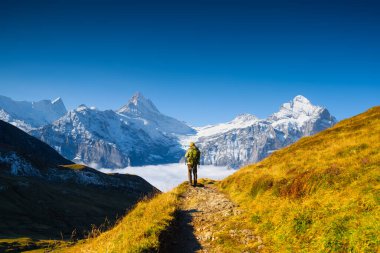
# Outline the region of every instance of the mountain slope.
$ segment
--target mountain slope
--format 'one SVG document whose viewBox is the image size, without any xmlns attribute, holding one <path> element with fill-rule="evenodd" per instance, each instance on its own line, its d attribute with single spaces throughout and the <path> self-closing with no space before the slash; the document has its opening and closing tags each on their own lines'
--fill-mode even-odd
<svg viewBox="0 0 380 253">
<path fill-rule="evenodd" d="M 186 136 L 182 141 L 183 145 L 190 140 L 196 141 L 202 152 L 202 164 L 211 164 L 236 168 L 251 163 L 259 161 L 266 157 L 274 151 L 282 148 L 296 141 L 303 136 L 309 136 L 332 126 L 336 123 L 336 119 L 324 108 L 312 105 L 309 100 L 302 96 L 296 96 L 291 102 L 283 104 L 279 111 L 266 119 L 259 119 L 252 115 L 248 114 L 244 114 L 239 116 L 232 121 L 227 123 L 199 128 L 196 136 Z"/>
<path fill-rule="evenodd" d="M 229 221 L 224 224 L 227 228 L 242 226 L 247 226 L 263 237 L 265 247 L 262 252 L 377 252 L 380 248 L 380 141 L 380 107 L 375 107 L 358 116 L 342 121 L 332 128 L 311 137 L 306 137 L 288 147 L 275 152 L 271 156 L 259 163 L 245 167 L 221 182 L 220 188 L 245 209 L 245 214 L 238 219 Z M 239 243 L 228 237 L 222 244 L 226 247 L 234 248 Z"/>
<path fill-rule="evenodd" d="M 34 128 L 37 128 L 50 123 L 64 115 L 67 111 L 65 107 L 61 98 L 58 98 L 52 101 L 50 100 L 42 100 L 37 102 L 15 101 L 7 97 L 0 95 L 0 120 L 8 122 L 16 126 L 25 131 L 29 131 Z"/>
<path fill-rule="evenodd" d="M 113 221 L 117 215 L 123 215 L 126 209 L 135 204 L 140 198 L 158 192 L 155 188 L 140 177 L 129 175 L 107 175 L 82 165 L 74 164 L 61 156 L 53 149 L 46 144 L 5 122 L 0 121 L 0 215 L 1 219 L 0 226 L 0 238 L 9 238 L 30 237 L 36 239 L 46 239 L 61 238 L 62 234 L 66 238 L 70 236 L 75 228 L 78 237 L 83 236 L 85 230 L 89 230 L 92 224 L 102 224 L 106 218 Z"/>
</svg>

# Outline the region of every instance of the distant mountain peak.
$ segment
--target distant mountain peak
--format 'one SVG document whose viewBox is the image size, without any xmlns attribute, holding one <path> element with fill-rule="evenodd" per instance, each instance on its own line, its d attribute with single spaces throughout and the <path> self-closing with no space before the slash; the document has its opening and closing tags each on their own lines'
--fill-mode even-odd
<svg viewBox="0 0 380 253">
<path fill-rule="evenodd" d="M 63 103 L 63 101 L 61 97 L 59 97 L 51 101 L 52 105 L 53 104 Z"/>
<path fill-rule="evenodd" d="M 298 118 L 302 115 L 307 116 L 311 116 L 315 114 L 318 114 L 321 109 L 322 111 L 322 107 L 316 106 L 311 103 L 307 98 L 301 95 L 298 95 L 295 97 L 289 102 L 283 104 L 278 112 L 269 117 L 275 120 L 287 118 Z"/>
<path fill-rule="evenodd" d="M 130 100 L 132 102 L 136 102 L 136 103 L 140 100 L 147 100 L 141 92 L 136 92 L 132 97 Z"/>
<path fill-rule="evenodd" d="M 80 104 L 76 109 L 77 110 L 81 110 L 89 108 L 84 104 Z"/>
<path fill-rule="evenodd" d="M 50 102 L 52 103 L 50 104 L 52 104 L 54 109 L 58 114 L 63 115 L 68 112 L 67 111 L 67 110 L 61 97 L 59 97 Z"/>
<path fill-rule="evenodd" d="M 138 92 L 137 91 L 132 97 L 128 102 L 128 103 L 119 109 L 118 112 L 124 114 L 131 114 L 137 116 L 143 115 L 147 113 L 152 113 L 159 114 L 160 112 L 150 99 L 145 98 L 142 93 Z"/>
<path fill-rule="evenodd" d="M 242 113 L 244 114 L 241 114 L 234 118 L 232 122 L 238 122 L 255 121 L 259 119 L 255 116 L 251 114 L 247 113 Z"/>
<path fill-rule="evenodd" d="M 24 130 L 25 131 L 29 131 L 34 128 L 40 127 L 50 123 L 66 114 L 67 112 L 66 108 L 61 98 L 58 98 L 52 101 L 47 99 L 39 101 L 30 102 L 26 101 L 14 101 L 13 99 L 0 95 L 0 109 L 1 113 L 0 118 L 1 119 L 14 125 Z"/>
<path fill-rule="evenodd" d="M 300 103 L 307 104 L 311 104 L 310 100 L 309 100 L 305 97 L 301 95 L 298 95 L 293 98 L 293 103 Z"/>
</svg>

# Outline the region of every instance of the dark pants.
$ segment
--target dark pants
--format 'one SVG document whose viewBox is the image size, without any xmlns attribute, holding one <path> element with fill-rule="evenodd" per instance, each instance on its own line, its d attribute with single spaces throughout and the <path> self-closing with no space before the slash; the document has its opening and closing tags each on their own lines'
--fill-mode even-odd
<svg viewBox="0 0 380 253">
<path fill-rule="evenodd" d="M 189 183 L 192 184 L 192 176 L 193 174 L 194 182 L 194 186 L 198 185 L 197 184 L 197 164 L 188 164 L 188 175 Z"/>
</svg>

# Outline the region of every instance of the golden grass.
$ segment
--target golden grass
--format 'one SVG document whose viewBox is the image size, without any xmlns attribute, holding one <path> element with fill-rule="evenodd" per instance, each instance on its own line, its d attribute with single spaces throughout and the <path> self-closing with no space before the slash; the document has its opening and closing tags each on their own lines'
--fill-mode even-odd
<svg viewBox="0 0 380 253">
<path fill-rule="evenodd" d="M 380 252 L 380 107 L 374 107 L 361 115 L 345 120 L 333 127 L 314 136 L 303 138 L 295 144 L 276 152 L 266 159 L 259 163 L 245 167 L 219 183 L 219 188 L 245 209 L 246 213 L 237 219 L 246 226 L 254 228 L 255 232 L 263 237 L 265 246 L 263 252 Z M 226 239 L 220 242 L 224 249 L 237 247 L 232 240 Z"/>
<path fill-rule="evenodd" d="M 73 247 L 58 250 L 61 252 L 84 252 L 89 253 L 94 252 L 129 252 L 133 253 L 142 252 L 157 252 L 160 246 L 159 238 L 163 231 L 167 229 L 175 217 L 175 212 L 178 208 L 179 196 L 185 189 L 181 186 L 170 192 L 160 194 L 151 199 L 139 202 L 134 209 L 127 214 L 115 227 L 108 231 L 100 234 L 99 236 L 81 241 Z"/>
<path fill-rule="evenodd" d="M 61 167 L 77 170 L 79 170 L 87 168 L 88 167 L 82 164 L 70 164 L 68 165 L 60 165 Z"/>
</svg>

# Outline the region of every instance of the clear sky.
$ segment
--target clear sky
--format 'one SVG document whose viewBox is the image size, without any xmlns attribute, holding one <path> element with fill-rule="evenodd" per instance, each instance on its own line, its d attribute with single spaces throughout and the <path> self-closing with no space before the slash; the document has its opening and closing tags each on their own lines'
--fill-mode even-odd
<svg viewBox="0 0 380 253">
<path fill-rule="evenodd" d="M 251 113 L 263 118 L 278 110 L 279 106 L 300 93 L 316 104 L 325 106 L 339 119 L 352 116 L 380 103 L 380 2 L 365 0 L 317 0 L 290 1 L 278 0 L 223 0 L 160 1 L 68 0 L 32 1 L 0 0 L 0 94 L 19 100 L 36 100 L 61 96 L 70 110 L 82 103 L 102 109 L 117 109 L 127 102 L 134 92 L 139 91 L 152 100 L 162 112 L 194 125 L 201 125 L 227 121 L 242 113 Z"/>
</svg>

